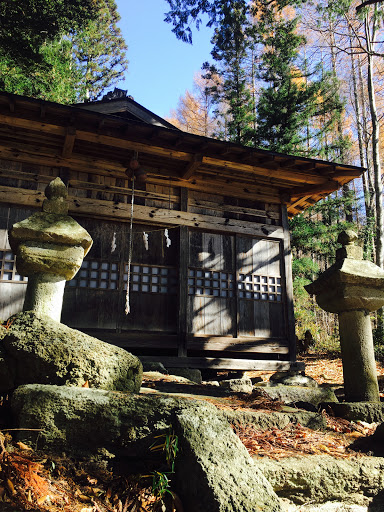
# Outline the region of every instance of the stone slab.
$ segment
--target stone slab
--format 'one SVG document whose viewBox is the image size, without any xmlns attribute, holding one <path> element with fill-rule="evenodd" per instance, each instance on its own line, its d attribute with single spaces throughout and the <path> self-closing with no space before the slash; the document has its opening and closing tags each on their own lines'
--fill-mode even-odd
<svg viewBox="0 0 384 512">
<path fill-rule="evenodd" d="M 223 380 L 219 381 L 220 387 L 229 391 L 239 393 L 251 393 L 253 389 L 253 385 L 251 379 L 247 377 L 245 377 L 238 379 L 233 379 Z"/>
<path fill-rule="evenodd" d="M 40 429 L 37 447 L 84 457 L 96 456 L 103 457 L 144 457 L 156 436 L 173 429 L 179 439 L 180 452 L 176 459 L 175 472 L 172 482 L 183 503 L 185 512 L 281 512 L 280 503 L 271 486 L 254 464 L 248 453 L 223 416 L 213 405 L 195 400 L 160 396 L 136 395 L 103 390 L 34 384 L 19 387 L 14 393 L 12 399 L 12 411 L 17 425 L 27 429 Z M 36 432 L 22 430 L 18 435 L 22 441 L 35 445 Z"/>
<path fill-rule="evenodd" d="M 384 404 L 373 402 L 347 402 L 331 403 L 327 402 L 320 405 L 327 412 L 332 414 L 337 417 L 341 417 L 350 421 L 363 421 L 369 423 L 384 422 Z"/>
<path fill-rule="evenodd" d="M 229 422 L 235 425 L 239 423 L 246 425 L 251 424 L 262 430 L 265 430 L 273 428 L 283 429 L 290 424 L 298 425 L 299 424 L 304 427 L 310 428 L 314 430 L 326 430 L 326 420 L 324 416 L 319 413 L 308 412 L 286 407 L 283 411 L 263 412 L 255 411 L 253 412 L 240 409 L 234 410 L 223 410 L 223 414 L 227 418 Z"/>
<path fill-rule="evenodd" d="M 278 461 L 267 458 L 254 459 L 255 463 L 270 483 L 279 497 L 287 498 L 294 503 L 301 504 L 310 502 L 319 503 L 330 501 L 339 501 L 361 505 L 367 505 L 368 499 L 374 496 L 380 497 L 384 489 L 384 458 L 363 456 L 346 459 L 337 459 L 333 457 L 324 455 L 317 455 L 298 458 L 288 458 Z"/>
<path fill-rule="evenodd" d="M 198 384 L 202 384 L 202 375 L 200 370 L 198 369 L 186 368 L 170 368 L 167 373 L 171 375 L 180 376 Z"/>
<path fill-rule="evenodd" d="M 316 388 L 312 388 L 297 386 L 274 385 L 263 387 L 264 391 L 273 399 L 277 399 L 285 403 L 307 402 L 316 406 L 323 402 L 336 402 L 338 401 L 334 392 L 331 388 L 326 388 L 320 387 Z"/>
</svg>

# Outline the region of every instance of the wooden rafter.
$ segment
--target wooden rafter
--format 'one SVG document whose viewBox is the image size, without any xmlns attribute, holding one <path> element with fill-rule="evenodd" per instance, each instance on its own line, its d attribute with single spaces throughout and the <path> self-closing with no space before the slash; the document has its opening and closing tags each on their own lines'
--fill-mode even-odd
<svg viewBox="0 0 384 512">
<path fill-rule="evenodd" d="M 203 157 L 201 154 L 197 154 L 192 157 L 192 159 L 185 169 L 185 171 L 181 177 L 186 180 L 190 179 L 199 168 L 201 165 L 203 161 Z"/>
<path fill-rule="evenodd" d="M 116 178 L 125 177 L 124 172 L 133 151 L 140 152 L 140 163 L 144 167 L 150 181 L 165 184 L 165 179 L 172 179 L 174 185 L 216 194 L 219 190 L 228 195 L 258 200 L 264 195 L 266 201 L 280 202 L 282 197 L 289 198 L 286 204 L 290 214 L 296 208 L 292 205 L 300 198 L 300 209 L 304 209 L 323 195 L 336 189 L 363 173 L 361 168 L 300 157 L 296 157 L 255 149 L 182 132 L 162 126 L 156 126 L 94 111 L 0 93 L 0 158 L 46 166 L 65 167 L 69 170 L 93 173 Z"/>
</svg>

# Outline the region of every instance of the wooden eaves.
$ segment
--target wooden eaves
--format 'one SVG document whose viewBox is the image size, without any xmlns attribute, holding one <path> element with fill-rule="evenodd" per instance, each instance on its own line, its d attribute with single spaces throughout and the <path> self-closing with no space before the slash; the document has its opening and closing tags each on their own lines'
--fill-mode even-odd
<svg viewBox="0 0 384 512">
<path fill-rule="evenodd" d="M 125 172 L 134 151 L 138 151 L 140 163 L 147 173 L 149 183 L 179 186 L 189 189 L 231 195 L 241 198 L 286 204 L 289 216 L 293 216 L 362 174 L 363 168 L 307 158 L 295 157 L 252 148 L 186 133 L 179 130 L 126 119 L 113 115 L 96 112 L 75 106 L 66 106 L 0 92 L 0 159 L 16 161 L 40 165 L 47 165 L 109 176 L 126 178 Z"/>
</svg>

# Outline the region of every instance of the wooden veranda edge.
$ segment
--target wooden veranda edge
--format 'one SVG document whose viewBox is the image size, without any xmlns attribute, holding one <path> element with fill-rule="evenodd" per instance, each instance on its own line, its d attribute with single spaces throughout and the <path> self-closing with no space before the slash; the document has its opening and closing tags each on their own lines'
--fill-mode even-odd
<svg viewBox="0 0 384 512">
<path fill-rule="evenodd" d="M 162 362 L 166 368 L 179 367 L 187 368 L 216 369 L 218 370 L 223 369 L 231 370 L 232 369 L 239 369 L 247 371 L 258 370 L 272 371 L 303 370 L 304 368 L 304 363 L 299 361 L 260 360 L 220 358 L 196 357 L 140 356 L 141 361 Z"/>
</svg>

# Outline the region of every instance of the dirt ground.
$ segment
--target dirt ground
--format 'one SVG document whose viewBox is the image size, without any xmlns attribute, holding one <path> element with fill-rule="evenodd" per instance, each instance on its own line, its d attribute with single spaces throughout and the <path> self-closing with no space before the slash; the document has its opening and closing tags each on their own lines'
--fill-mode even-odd
<svg viewBox="0 0 384 512">
<path fill-rule="evenodd" d="M 315 379 L 319 384 L 342 385 L 343 381 L 342 362 L 340 357 L 335 355 L 324 353 L 309 352 L 309 353 L 298 357 L 298 360 L 305 363 L 305 374 Z M 270 375 L 274 373 L 273 371 L 269 372 L 261 371 L 263 372 L 248 372 L 249 376 L 260 376 L 265 381 L 269 380 Z M 384 367 L 382 363 L 377 362 L 377 372 L 379 380 L 379 385 L 384 379 Z"/>
<path fill-rule="evenodd" d="M 10 512 L 34 511 L 69 512 L 183 512 L 183 505 L 172 490 L 163 485 L 163 494 L 154 488 L 154 475 L 131 475 L 114 472 L 113 468 L 94 467 L 63 457 L 55 457 L 43 452 L 35 452 L 32 448 L 12 440 L 12 431 L 0 428 L 0 510 Z M 252 456 L 262 457 L 267 456 L 279 460 L 288 456 L 304 456 L 312 454 L 326 454 L 335 457 L 346 458 L 359 455 L 348 447 L 358 438 L 371 435 L 377 426 L 328 417 L 323 411 L 327 421 L 327 430 L 323 432 L 291 424 L 287 428 L 262 431 L 251 425 L 233 427 L 235 431 Z M 284 404 L 258 395 L 246 397 L 239 394 L 230 397 L 220 396 L 204 396 L 207 387 L 182 383 L 182 379 L 160 376 L 156 382 L 147 377 L 143 384 L 147 393 L 168 392 L 166 387 L 172 381 L 177 394 L 182 393 L 185 397 L 209 400 L 219 408 L 244 409 L 268 412 L 283 410 Z M 318 383 L 339 386 L 343 384 L 341 359 L 324 354 L 308 353 L 300 359 L 305 362 L 307 375 L 314 378 Z M 266 382 L 273 372 L 246 372 L 249 377 L 260 377 Z M 384 386 L 384 367 L 377 364 L 379 379 Z"/>
</svg>

